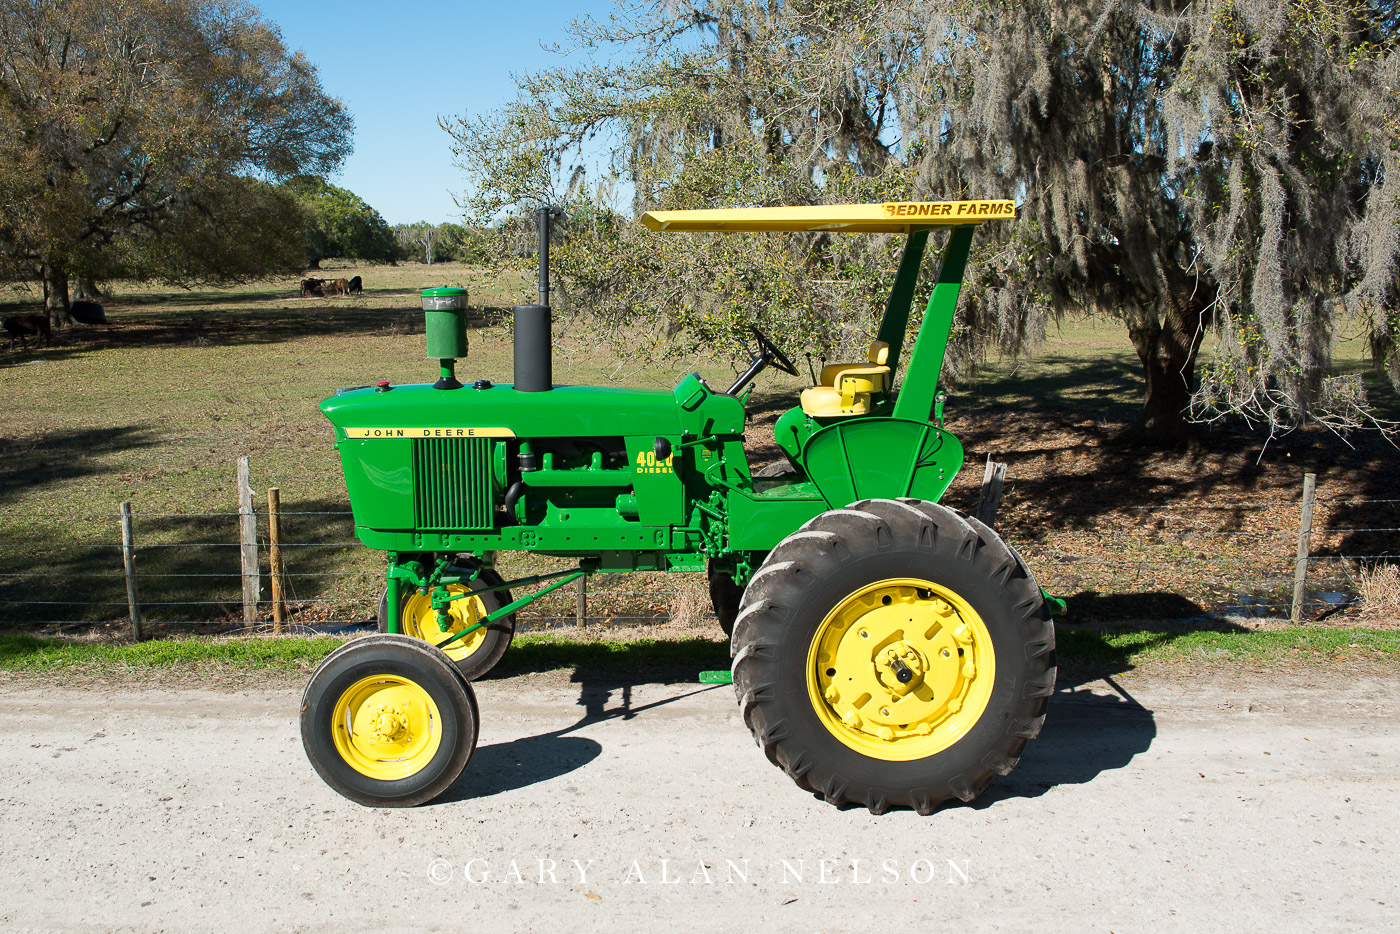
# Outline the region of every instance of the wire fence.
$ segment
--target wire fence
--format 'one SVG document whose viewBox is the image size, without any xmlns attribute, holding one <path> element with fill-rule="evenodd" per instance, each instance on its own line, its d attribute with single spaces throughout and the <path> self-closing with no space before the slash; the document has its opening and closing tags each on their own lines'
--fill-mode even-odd
<svg viewBox="0 0 1400 934">
<path fill-rule="evenodd" d="M 146 512 L 131 510 L 135 539 L 131 548 L 140 619 L 149 627 L 207 631 L 234 631 L 270 628 L 273 616 L 268 509 L 256 509 L 258 585 L 254 624 L 246 621 L 239 512 Z M 9 628 L 116 627 L 130 624 L 130 604 L 122 556 L 121 513 L 11 513 L 5 517 L 7 527 L 25 526 L 25 533 L 0 531 L 0 624 Z M 367 550 L 354 537 L 350 510 L 279 511 L 281 579 L 288 626 L 294 631 L 376 626 L 384 584 L 383 553 Z M 616 574 L 591 575 L 583 588 L 567 587 L 542 597 L 518 613 L 517 629 L 529 631 L 585 622 L 607 624 L 677 622 L 700 623 L 713 618 L 703 576 L 656 573 Z M 530 555 L 502 554 L 496 565 L 507 580 L 571 567 L 571 562 Z"/>
<path fill-rule="evenodd" d="M 1070 598 L 1072 614 L 1082 618 L 1194 617 L 1206 615 L 1319 618 L 1361 603 L 1376 567 L 1400 565 L 1400 499 L 1316 496 L 1309 511 L 1301 494 L 1295 499 L 1128 506 L 1103 515 L 1062 517 L 1056 527 L 1031 534 L 1008 533 L 1045 590 Z M 117 628 L 131 624 L 131 597 L 150 631 L 235 631 L 268 628 L 273 616 L 268 509 L 256 509 L 257 600 L 245 611 L 245 546 L 237 512 L 146 512 L 131 510 L 132 545 L 124 553 L 121 513 L 8 513 L 0 530 L 0 624 L 12 629 Z M 384 584 L 383 554 L 366 549 L 355 539 L 349 510 L 279 511 L 284 619 L 294 632 L 375 625 Z M 700 625 L 713 620 L 704 574 L 601 574 L 588 577 L 584 588 L 561 587 L 519 612 L 518 629 L 547 629 L 583 621 L 606 624 L 677 623 Z M 564 569 L 571 561 L 502 552 L 497 566 L 506 579 Z M 124 567 L 124 555 L 132 557 L 131 574 Z"/>
</svg>

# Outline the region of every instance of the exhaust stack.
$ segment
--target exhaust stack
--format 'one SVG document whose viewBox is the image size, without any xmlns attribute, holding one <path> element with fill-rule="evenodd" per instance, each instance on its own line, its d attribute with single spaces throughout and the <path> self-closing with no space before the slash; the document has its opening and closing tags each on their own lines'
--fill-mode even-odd
<svg viewBox="0 0 1400 934">
<path fill-rule="evenodd" d="M 551 222 L 563 215 L 559 208 L 541 207 L 537 211 L 539 246 L 539 304 L 523 305 L 514 307 L 514 390 L 524 392 L 544 392 L 552 389 L 551 308 L 549 302 L 549 246 Z"/>
</svg>

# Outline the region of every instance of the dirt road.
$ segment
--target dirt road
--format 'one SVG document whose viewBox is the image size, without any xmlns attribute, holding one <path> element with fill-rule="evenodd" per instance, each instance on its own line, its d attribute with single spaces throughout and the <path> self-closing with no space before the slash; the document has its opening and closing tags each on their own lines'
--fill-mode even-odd
<svg viewBox="0 0 1400 934">
<path fill-rule="evenodd" d="M 210 930 L 867 931 L 871 930 L 1262 931 L 1378 930 L 1400 924 L 1400 737 L 1400 675 L 1240 674 L 1166 678 L 1140 674 L 1072 686 L 1056 696 L 1045 732 L 1013 772 L 972 806 L 947 809 L 931 817 L 835 810 L 800 791 L 762 756 L 742 726 L 730 688 L 517 677 L 477 685 L 483 722 L 479 749 L 464 778 L 443 801 L 409 811 L 367 810 L 338 797 L 317 778 L 304 757 L 295 724 L 298 690 L 283 686 L 217 691 L 135 686 L 76 689 L 0 681 L 0 824 L 6 884 L 0 892 L 0 928 L 7 930 Z"/>
</svg>

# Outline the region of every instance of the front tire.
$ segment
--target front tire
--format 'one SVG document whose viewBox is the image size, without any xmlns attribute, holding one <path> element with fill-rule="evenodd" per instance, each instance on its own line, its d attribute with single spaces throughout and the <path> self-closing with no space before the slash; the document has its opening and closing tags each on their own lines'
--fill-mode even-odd
<svg viewBox="0 0 1400 934">
<path fill-rule="evenodd" d="M 860 804 L 875 813 L 904 805 L 926 815 L 951 798 L 970 801 L 997 775 L 1013 769 L 1026 742 L 1038 734 L 1055 677 L 1053 628 L 1040 591 L 1017 556 L 990 529 L 946 507 L 915 500 L 868 500 L 815 517 L 774 549 L 747 587 L 733 637 L 733 678 L 745 720 L 764 752 L 800 786 L 837 805 Z"/>
<path fill-rule="evenodd" d="M 351 641 L 335 651 L 316 668 L 304 691 L 300 716 L 301 735 L 308 760 L 330 787 L 354 802 L 373 807 L 412 807 L 437 797 L 462 775 L 477 745 L 479 716 L 473 691 L 443 652 L 421 641 L 400 635 L 377 635 Z"/>
</svg>

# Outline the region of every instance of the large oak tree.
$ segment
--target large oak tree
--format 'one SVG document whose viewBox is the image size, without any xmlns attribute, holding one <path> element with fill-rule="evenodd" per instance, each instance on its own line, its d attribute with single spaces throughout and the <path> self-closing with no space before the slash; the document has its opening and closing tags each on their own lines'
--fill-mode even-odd
<svg viewBox="0 0 1400 934">
<path fill-rule="evenodd" d="M 352 122 L 343 105 L 325 93 L 310 62 L 285 47 L 276 28 L 246 4 L 221 0 L 0 0 L 0 252 L 10 275 L 32 275 L 44 281 L 47 308 L 59 325 L 67 319 L 70 280 L 120 274 L 157 276 L 177 281 L 239 278 L 299 268 L 304 258 L 301 211 L 292 192 L 270 183 L 301 174 L 325 175 L 349 154 Z"/>
<path fill-rule="evenodd" d="M 1329 350 L 1340 320 L 1360 320 L 1391 353 L 1391 375 L 1400 380 L 1393 344 L 1400 231 L 1400 7 L 1391 0 L 788 0 L 655 0 L 623 7 L 610 21 L 575 23 L 578 50 L 594 57 L 521 78 L 521 96 L 498 115 L 447 122 L 463 165 L 474 176 L 479 214 L 541 198 L 589 200 L 579 171 L 601 147 L 635 195 L 631 208 L 835 201 L 861 196 L 929 198 L 1016 197 L 1022 204 L 1015 225 L 988 225 L 979 238 L 955 346 L 1022 350 L 1058 315 L 1083 311 L 1122 321 L 1142 362 L 1146 398 L 1134 434 L 1153 443 L 1174 444 L 1188 434 L 1187 416 L 1235 412 L 1284 427 L 1311 415 L 1341 426 L 1368 420 L 1361 381 L 1331 375 Z M 818 353 L 879 312 L 872 248 L 841 238 L 675 245 L 623 225 L 606 224 L 562 252 L 576 297 L 615 321 L 660 308 L 683 335 L 763 314 Z M 831 287 L 832 267 L 857 274 L 855 290 Z M 1198 367 L 1203 338 L 1213 330 L 1219 337 L 1213 359 Z"/>
</svg>

